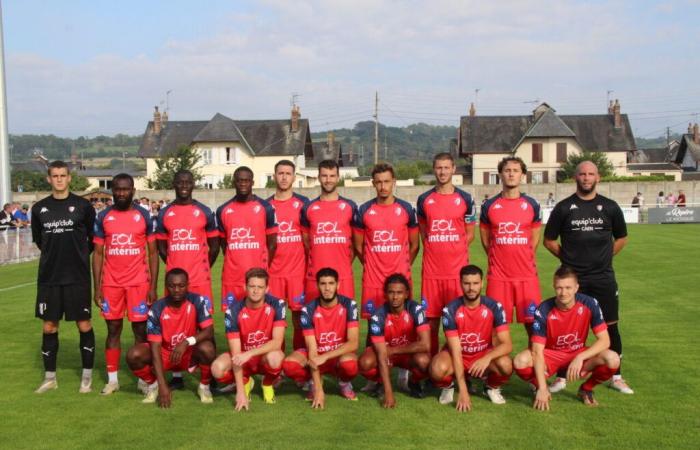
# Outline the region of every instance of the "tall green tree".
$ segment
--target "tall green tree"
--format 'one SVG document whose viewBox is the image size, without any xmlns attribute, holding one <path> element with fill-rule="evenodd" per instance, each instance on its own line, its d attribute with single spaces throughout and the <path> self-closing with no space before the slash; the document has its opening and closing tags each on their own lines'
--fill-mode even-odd
<svg viewBox="0 0 700 450">
<path fill-rule="evenodd" d="M 88 179 L 84 176 L 80 175 L 76 172 L 72 172 L 71 175 L 70 191 L 85 191 L 90 187 L 90 183 Z"/>
<path fill-rule="evenodd" d="M 568 156 L 566 163 L 563 164 L 561 169 L 564 173 L 565 179 L 574 179 L 576 168 L 578 164 L 584 161 L 592 161 L 598 168 L 599 173 L 601 177 L 611 176 L 614 172 L 614 167 L 613 165 L 604 153 L 598 152 L 591 152 L 585 151 L 581 153 L 575 153 Z"/>
<path fill-rule="evenodd" d="M 202 174 L 196 167 L 201 158 L 200 154 L 190 147 L 186 146 L 181 146 L 173 153 L 164 155 L 156 160 L 156 170 L 153 176 L 147 180 L 149 188 L 159 190 L 166 190 L 172 188 L 172 184 L 175 173 L 180 170 L 188 170 L 192 172 L 194 178 L 195 184 L 199 184 L 202 178 Z"/>
</svg>

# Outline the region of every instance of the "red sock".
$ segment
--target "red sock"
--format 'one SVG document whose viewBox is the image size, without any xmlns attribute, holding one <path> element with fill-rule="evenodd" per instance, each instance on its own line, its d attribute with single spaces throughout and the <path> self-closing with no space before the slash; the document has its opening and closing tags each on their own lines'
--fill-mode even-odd
<svg viewBox="0 0 700 450">
<path fill-rule="evenodd" d="M 453 382 L 453 376 L 449 375 L 439 379 L 432 378 L 433 384 L 437 387 L 442 388 L 446 388 L 450 386 Z"/>
<path fill-rule="evenodd" d="M 228 385 L 234 383 L 235 378 L 234 377 L 233 372 L 234 371 L 230 370 L 229 371 L 225 373 L 222 377 L 216 379 L 219 385 L 223 386 Z"/>
<path fill-rule="evenodd" d="M 369 381 L 378 382 L 380 378 L 379 370 L 375 367 L 365 371 L 361 371 L 361 375 Z"/>
<path fill-rule="evenodd" d="M 282 365 L 283 372 L 288 378 L 292 379 L 296 382 L 301 383 L 306 382 L 310 377 L 309 371 L 298 362 L 285 360 Z"/>
<path fill-rule="evenodd" d="M 337 370 L 337 376 L 340 381 L 346 382 L 350 381 L 357 376 L 358 372 L 358 361 L 353 359 L 344 361 L 338 363 Z"/>
<path fill-rule="evenodd" d="M 582 384 L 581 387 L 582 390 L 592 391 L 595 386 L 601 383 L 610 379 L 616 372 L 617 368 L 613 369 L 608 367 L 604 364 L 594 367 L 592 374 L 587 381 Z"/>
<path fill-rule="evenodd" d="M 273 368 L 266 363 L 263 363 L 262 365 L 264 373 L 262 384 L 266 386 L 269 386 L 275 383 L 279 377 L 282 371 L 282 367 Z"/>
<path fill-rule="evenodd" d="M 410 379 L 411 383 L 416 383 L 423 380 L 427 378 L 428 376 L 427 372 L 425 372 L 416 367 L 413 367 L 409 369 L 411 374 Z"/>
<path fill-rule="evenodd" d="M 199 364 L 200 372 L 200 383 L 203 385 L 209 385 L 212 377 L 211 374 L 211 366 L 209 365 L 203 364 Z"/>
<path fill-rule="evenodd" d="M 121 353 L 121 348 L 105 348 L 105 356 L 106 366 L 107 372 L 117 372 L 119 368 L 120 359 Z"/>
<path fill-rule="evenodd" d="M 497 389 L 506 383 L 509 379 L 511 375 L 501 375 L 494 371 L 492 371 L 488 374 L 487 381 L 487 386 L 491 388 Z"/>
<path fill-rule="evenodd" d="M 293 349 L 295 350 L 302 349 L 306 348 L 305 340 L 302 329 L 300 327 L 299 329 L 295 328 L 293 332 Z"/>
<path fill-rule="evenodd" d="M 537 381 L 533 367 L 527 367 L 520 369 L 516 368 L 514 369 L 518 376 L 525 381 L 533 384 L 537 387 Z"/>
<path fill-rule="evenodd" d="M 148 384 L 152 384 L 157 380 L 152 370 L 152 366 L 147 365 L 140 369 L 132 370 L 133 374 Z"/>
</svg>

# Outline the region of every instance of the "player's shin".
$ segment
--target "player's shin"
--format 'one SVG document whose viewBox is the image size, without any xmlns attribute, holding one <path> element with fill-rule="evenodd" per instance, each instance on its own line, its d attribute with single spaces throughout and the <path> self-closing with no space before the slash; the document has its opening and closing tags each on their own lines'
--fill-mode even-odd
<svg viewBox="0 0 700 450">
<path fill-rule="evenodd" d="M 83 369 L 91 369 L 94 367 L 95 345 L 95 336 L 94 331 L 92 328 L 86 332 L 80 331 L 80 337 L 79 342 L 82 364 Z"/>
<path fill-rule="evenodd" d="M 200 382 L 201 384 L 206 386 L 210 384 L 212 376 L 211 375 L 211 366 L 208 364 L 199 364 L 200 372 Z"/>
<path fill-rule="evenodd" d="M 282 365 L 282 368 L 285 375 L 286 376 L 291 379 L 298 383 L 303 383 L 307 381 L 310 377 L 309 372 L 297 361 L 289 360 L 285 360 Z"/>
<path fill-rule="evenodd" d="M 594 368 L 590 377 L 581 385 L 581 389 L 587 391 L 592 391 L 595 386 L 604 382 L 610 379 L 618 368 L 609 368 L 607 365 L 603 364 Z"/>
<path fill-rule="evenodd" d="M 523 380 L 527 382 L 532 384 L 537 387 L 537 380 L 535 374 L 534 368 L 530 367 L 518 368 L 514 368 L 514 369 L 518 376 Z"/>
<path fill-rule="evenodd" d="M 487 387 L 495 389 L 499 388 L 506 383 L 509 379 L 511 375 L 501 375 L 495 371 L 490 371 L 487 377 Z"/>
<path fill-rule="evenodd" d="M 149 385 L 151 385 L 156 382 L 156 377 L 154 373 L 151 365 L 146 365 L 139 369 L 132 369 L 133 374 L 145 382 Z"/>
<path fill-rule="evenodd" d="M 263 386 L 270 386 L 274 384 L 278 379 L 282 371 L 282 367 L 273 368 L 268 363 L 263 363 L 264 376 L 262 382 Z"/>
<path fill-rule="evenodd" d="M 57 361 L 57 356 L 59 345 L 58 332 L 54 333 L 44 333 L 42 337 L 42 348 L 41 348 L 45 372 L 47 378 L 51 378 L 55 377 Z M 52 377 L 48 376 L 52 374 Z"/>
</svg>

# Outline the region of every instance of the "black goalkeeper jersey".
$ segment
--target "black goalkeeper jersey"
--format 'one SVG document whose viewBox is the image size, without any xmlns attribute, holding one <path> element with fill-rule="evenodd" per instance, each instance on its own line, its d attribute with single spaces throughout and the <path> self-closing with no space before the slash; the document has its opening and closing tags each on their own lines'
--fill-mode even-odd
<svg viewBox="0 0 700 450">
<path fill-rule="evenodd" d="M 601 275 L 614 275 L 612 263 L 614 239 L 622 238 L 628 235 L 623 213 L 617 203 L 599 194 L 593 200 L 583 200 L 574 194 L 555 205 L 547 222 L 544 235 L 547 240 L 554 240 L 561 237 L 561 248 L 560 259 L 563 264 L 570 266 L 574 269 L 580 278 L 594 277 Z"/>
<path fill-rule="evenodd" d="M 31 213 L 32 220 L 31 224 L 33 240 L 41 251 L 38 275 L 38 283 L 45 285 L 90 284 L 90 268 L 89 255 L 93 247 L 92 241 L 94 229 L 95 211 L 89 201 L 71 193 L 66 199 L 59 199 L 49 196 L 39 201 L 33 205 Z"/>
</svg>

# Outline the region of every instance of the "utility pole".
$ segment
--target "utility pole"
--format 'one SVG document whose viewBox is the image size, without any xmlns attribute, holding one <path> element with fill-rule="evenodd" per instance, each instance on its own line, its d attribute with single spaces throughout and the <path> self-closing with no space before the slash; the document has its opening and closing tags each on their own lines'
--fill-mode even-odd
<svg viewBox="0 0 700 450">
<path fill-rule="evenodd" d="M 610 102 L 610 97 L 613 92 L 614 94 L 614 90 L 607 90 L 607 95 L 606 106 L 607 108 Z"/>
<path fill-rule="evenodd" d="M 669 149 L 670 143 L 670 127 L 667 126 L 666 129 L 666 145 L 667 149 Z"/>
<path fill-rule="evenodd" d="M 2 24 L 2 7 L 0 4 L 0 203 L 3 204 L 9 202 L 12 196 L 11 187 L 11 179 L 9 153 L 9 144 L 7 122 L 7 108 L 5 82 L 4 57 L 3 27 Z"/>
<path fill-rule="evenodd" d="M 378 163 L 379 133 L 378 135 L 379 127 L 378 129 L 379 124 L 378 119 L 378 90 L 375 93 L 375 111 L 374 115 L 375 123 L 374 148 L 374 164 L 376 165 Z"/>
</svg>

